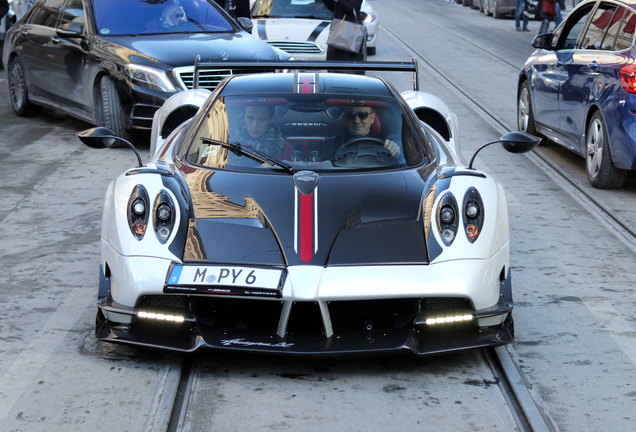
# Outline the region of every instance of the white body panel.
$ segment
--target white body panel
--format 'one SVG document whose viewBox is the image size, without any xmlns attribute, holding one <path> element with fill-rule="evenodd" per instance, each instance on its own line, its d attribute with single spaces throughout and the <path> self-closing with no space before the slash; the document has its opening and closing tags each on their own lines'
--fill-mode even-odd
<svg viewBox="0 0 636 432">
<path fill-rule="evenodd" d="M 274 46 L 288 52 L 297 60 L 326 60 L 327 39 L 329 31 L 329 25 L 323 28 L 316 37 L 312 37 L 313 33 L 325 22 L 319 19 L 281 18 L 260 19 L 253 19 L 254 26 L 252 31 L 253 35 L 262 39 Z"/>
<path fill-rule="evenodd" d="M 133 256 L 142 256 L 157 257 L 170 260 L 179 260 L 176 256 L 169 251 L 168 247 L 160 242 L 155 234 L 152 217 L 149 218 L 146 232 L 141 241 L 137 240 L 131 232 L 127 219 L 127 210 L 129 198 L 135 186 L 139 184 L 143 185 L 148 193 L 150 203 L 154 202 L 156 196 L 162 191 L 166 192 L 176 204 L 176 196 L 162 185 L 162 176 L 155 174 L 138 174 L 127 176 L 124 172 L 114 182 L 110 184 L 107 190 L 102 221 L 102 241 L 116 253 L 126 257 Z M 180 224 L 180 211 L 175 211 L 175 227 Z M 170 243 L 176 234 L 174 229 L 166 244 Z M 146 168 L 154 168 L 154 164 L 148 164 Z"/>
<path fill-rule="evenodd" d="M 458 120 L 456 114 L 450 110 L 445 102 L 436 96 L 429 93 L 418 91 L 405 91 L 400 94 L 414 112 L 421 108 L 428 108 L 436 111 L 445 119 L 450 131 L 450 138 L 448 141 L 450 151 L 454 153 L 454 157 L 456 161 L 461 161 L 461 149 L 459 137 L 460 137 L 459 131 Z"/>
<path fill-rule="evenodd" d="M 161 131 L 166 120 L 171 113 L 176 109 L 185 105 L 192 105 L 200 108 L 208 98 L 211 92 L 205 89 L 193 89 L 179 92 L 167 99 L 159 110 L 156 111 L 153 118 L 150 143 L 150 155 L 151 159 L 155 158 L 158 149 L 168 140 L 161 137 Z"/>
</svg>

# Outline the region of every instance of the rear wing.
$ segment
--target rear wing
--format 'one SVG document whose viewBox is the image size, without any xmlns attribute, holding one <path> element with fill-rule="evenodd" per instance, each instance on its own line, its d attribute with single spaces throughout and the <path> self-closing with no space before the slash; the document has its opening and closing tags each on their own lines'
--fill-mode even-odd
<svg viewBox="0 0 636 432">
<path fill-rule="evenodd" d="M 193 88 L 198 88 L 199 82 L 199 72 L 206 70 L 218 70 L 219 68 L 235 70 L 263 71 L 284 70 L 320 70 L 339 71 L 378 71 L 413 72 L 413 89 L 419 92 L 418 69 L 418 65 L 415 58 L 410 62 L 384 61 L 365 62 L 351 61 L 312 61 L 290 60 L 259 61 L 255 60 L 251 61 L 234 61 L 200 62 L 200 56 L 195 57 L 193 84 Z"/>
</svg>

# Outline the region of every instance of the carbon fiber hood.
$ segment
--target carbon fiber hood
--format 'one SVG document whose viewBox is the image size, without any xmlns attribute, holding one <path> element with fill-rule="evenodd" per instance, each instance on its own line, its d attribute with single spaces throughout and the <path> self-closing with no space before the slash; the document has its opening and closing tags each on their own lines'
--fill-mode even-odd
<svg viewBox="0 0 636 432">
<path fill-rule="evenodd" d="M 420 209 L 425 183 L 416 170 L 362 174 L 339 174 L 317 175 L 313 189 L 300 191 L 291 175 L 283 174 L 257 174 L 216 171 L 187 167 L 183 172 L 191 193 L 194 216 L 190 221 L 183 260 L 236 264 L 273 265 L 355 265 L 427 263 L 427 254 Z"/>
</svg>

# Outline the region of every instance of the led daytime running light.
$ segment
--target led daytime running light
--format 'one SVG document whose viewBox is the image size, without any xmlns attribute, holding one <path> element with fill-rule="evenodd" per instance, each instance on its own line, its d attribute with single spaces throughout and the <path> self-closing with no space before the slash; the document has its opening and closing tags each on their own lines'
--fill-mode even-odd
<svg viewBox="0 0 636 432">
<path fill-rule="evenodd" d="M 426 325 L 431 325 L 446 324 L 463 322 L 472 321 L 474 316 L 470 314 L 466 314 L 464 315 L 449 316 L 443 317 L 431 318 L 427 318 L 425 322 Z"/>
<path fill-rule="evenodd" d="M 158 320 L 161 321 L 166 321 L 171 322 L 182 323 L 186 320 L 183 316 L 158 313 L 142 311 L 137 312 L 137 317 L 141 318 Z"/>
</svg>

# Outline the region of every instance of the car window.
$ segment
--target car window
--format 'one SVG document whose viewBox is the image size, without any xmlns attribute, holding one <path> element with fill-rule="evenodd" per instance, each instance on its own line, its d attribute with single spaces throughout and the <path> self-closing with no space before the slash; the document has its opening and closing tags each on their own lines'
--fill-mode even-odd
<svg viewBox="0 0 636 432">
<path fill-rule="evenodd" d="M 356 95 L 303 94 L 299 95 L 288 95 L 228 96 L 217 99 L 200 125 L 188 150 L 186 158 L 191 163 L 217 169 L 248 170 L 268 170 L 272 167 L 238 152 L 204 140 L 208 139 L 239 144 L 262 152 L 277 159 L 284 161 L 296 170 L 308 169 L 313 171 L 378 170 L 415 165 L 421 163 L 424 156 L 417 138 L 398 105 L 390 98 L 361 99 Z M 394 155 L 386 145 L 387 139 L 393 142 L 397 151 Z"/>
<path fill-rule="evenodd" d="M 615 51 L 620 51 L 628 49 L 633 45 L 634 34 L 634 30 L 636 26 L 636 14 L 626 8 L 621 7 L 617 12 L 613 21 L 608 30 L 603 44 L 605 49 Z"/>
<path fill-rule="evenodd" d="M 152 0 L 141 1 L 119 0 L 93 0 L 94 6 L 95 22 L 98 34 L 105 36 L 127 35 L 134 34 L 189 33 L 210 33 L 235 31 L 233 25 L 227 20 L 213 0 Z"/>
<path fill-rule="evenodd" d="M 30 14 L 28 22 L 30 24 L 40 25 L 55 28 L 60 13 L 60 9 L 65 0 L 47 0 L 36 3 L 33 7 L 33 13 Z"/>
<path fill-rule="evenodd" d="M 568 49 L 572 49 L 576 48 L 576 43 L 583 29 L 588 17 L 594 6 L 593 3 L 582 7 L 573 12 L 567 19 L 567 20 L 563 26 L 556 48 L 557 50 Z"/>
<path fill-rule="evenodd" d="M 252 8 L 251 13 L 253 18 L 265 17 L 270 18 L 308 18 L 330 20 L 333 18 L 333 14 L 325 5 L 322 0 L 279 0 L 275 1 L 269 0 L 256 0 Z"/>
<path fill-rule="evenodd" d="M 620 19 L 616 17 L 617 6 L 615 4 L 601 3 L 597 9 L 593 13 L 590 23 L 581 40 L 580 48 L 588 50 L 599 50 L 603 49 L 603 43 L 608 28 Z"/>
<path fill-rule="evenodd" d="M 85 16 L 83 6 L 81 0 L 67 0 L 63 7 L 61 11 L 59 27 L 64 28 L 68 26 L 69 24 L 74 23 L 80 24 L 83 28 L 85 21 Z"/>
</svg>

